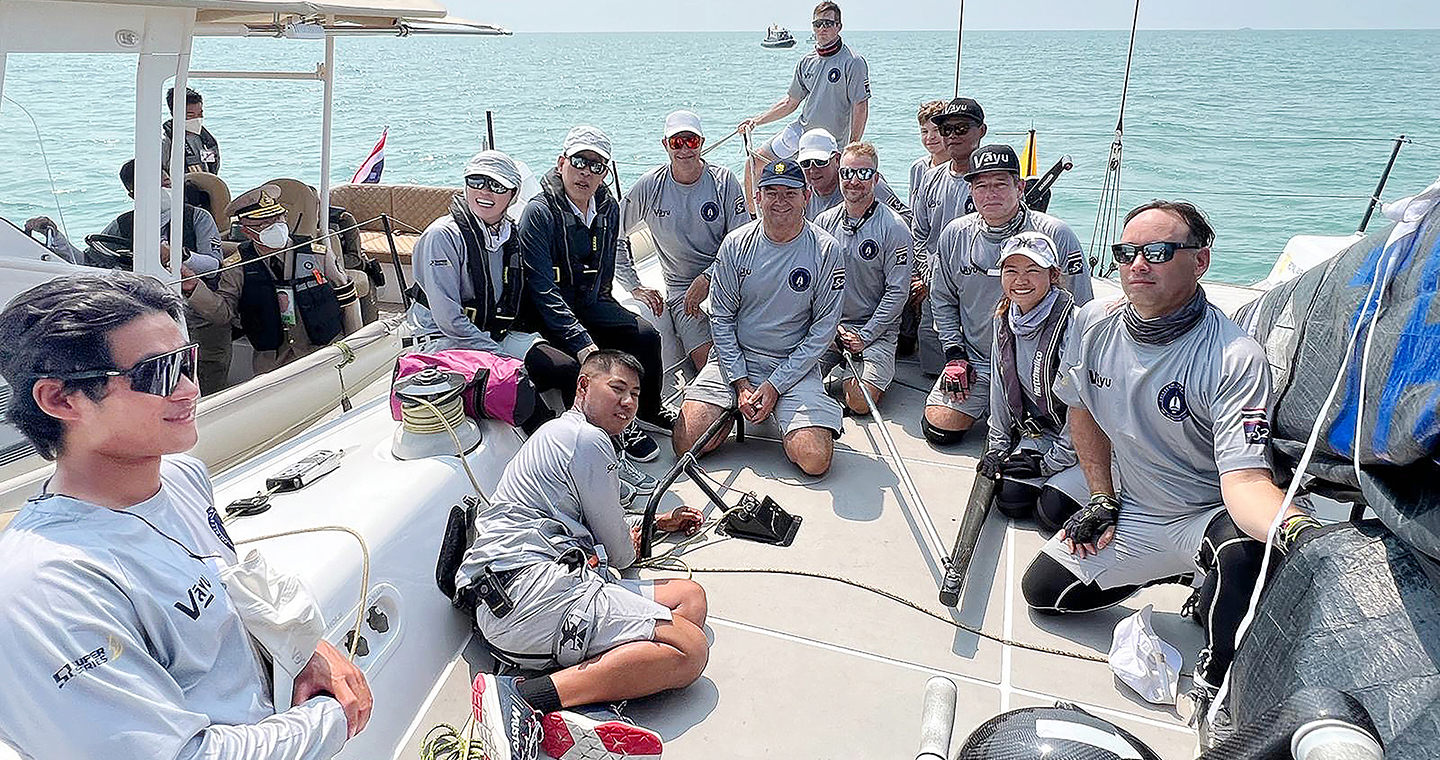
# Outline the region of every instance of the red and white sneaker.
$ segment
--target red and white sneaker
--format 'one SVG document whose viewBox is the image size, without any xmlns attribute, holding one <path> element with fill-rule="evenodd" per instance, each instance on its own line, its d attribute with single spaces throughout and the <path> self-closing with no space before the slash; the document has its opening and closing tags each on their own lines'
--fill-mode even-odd
<svg viewBox="0 0 1440 760">
<path fill-rule="evenodd" d="M 541 749 L 555 760 L 660 760 L 662 752 L 662 739 L 657 733 L 619 718 L 613 711 L 603 710 L 589 711 L 593 715 L 567 710 L 545 714 L 541 719 L 542 736 Z"/>
</svg>

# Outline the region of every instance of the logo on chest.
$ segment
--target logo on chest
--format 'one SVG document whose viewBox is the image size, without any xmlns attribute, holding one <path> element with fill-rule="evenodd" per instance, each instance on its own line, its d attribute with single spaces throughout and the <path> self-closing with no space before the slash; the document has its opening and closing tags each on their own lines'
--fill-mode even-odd
<svg viewBox="0 0 1440 760">
<path fill-rule="evenodd" d="M 861 243 L 859 250 L 859 254 L 861 258 L 868 261 L 873 260 L 877 257 L 879 248 L 877 243 L 872 239 L 867 239 Z"/>
<path fill-rule="evenodd" d="M 701 208 L 700 213 L 703 220 L 707 222 L 712 222 L 719 218 L 720 212 L 718 204 L 712 201 L 704 204 Z"/>
<path fill-rule="evenodd" d="M 1099 374 L 1092 369 L 1087 371 L 1089 382 L 1097 388 L 1108 388 L 1112 385 L 1112 380 Z"/>
<path fill-rule="evenodd" d="M 796 292 L 804 292 L 810 287 L 812 280 L 812 275 L 806 268 L 796 268 L 790 272 L 787 280 L 790 288 Z"/>
<path fill-rule="evenodd" d="M 204 609 L 208 608 L 215 598 L 210 581 L 202 574 L 188 592 L 188 599 L 175 602 L 173 606 L 192 620 L 198 620 Z"/>
<path fill-rule="evenodd" d="M 667 209 L 657 209 L 656 214 L 657 218 L 665 218 L 669 217 L 671 212 Z"/>
<path fill-rule="evenodd" d="M 1184 385 L 1178 381 L 1174 381 L 1163 387 L 1157 397 L 1157 404 L 1160 412 L 1169 419 L 1176 422 L 1181 422 L 1189 416 L 1189 411 L 1184 391 Z"/>
<path fill-rule="evenodd" d="M 839 81 L 841 77 L 840 69 L 838 68 L 831 68 L 827 75 L 828 82 L 834 83 Z"/>
</svg>

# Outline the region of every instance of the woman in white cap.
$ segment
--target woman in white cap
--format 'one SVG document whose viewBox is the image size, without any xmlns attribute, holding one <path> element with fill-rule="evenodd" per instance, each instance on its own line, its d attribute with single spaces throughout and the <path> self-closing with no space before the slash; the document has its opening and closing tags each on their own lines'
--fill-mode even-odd
<svg viewBox="0 0 1440 760">
<path fill-rule="evenodd" d="M 1054 396 L 1052 388 L 1067 328 L 1076 303 L 1074 297 L 1061 286 L 1055 243 L 1044 233 L 1029 231 L 1012 236 L 1003 243 L 998 267 L 1003 295 L 997 305 L 991 370 L 989 431 L 986 450 L 976 469 L 981 476 L 997 479 L 996 508 L 1013 519 L 1032 517 L 1047 532 L 1057 531 L 1088 497 L 1087 486 L 1070 439 L 1066 405 Z"/>
<path fill-rule="evenodd" d="M 516 163 L 503 152 L 489 150 L 478 153 L 465 164 L 463 191 L 453 199 L 449 213 L 434 220 L 416 241 L 412 257 L 413 286 L 408 290 L 413 302 L 407 318 L 424 351 L 454 348 L 480 350 L 523 360 L 529 377 L 540 392 L 552 388 L 560 391 L 567 407 L 573 402 L 579 366 L 574 358 L 545 342 L 536 329 L 520 318 L 525 289 L 522 254 L 515 225 L 508 213 L 518 194 L 522 178 Z M 540 404 L 523 426 L 530 431 L 555 414 Z"/>
</svg>

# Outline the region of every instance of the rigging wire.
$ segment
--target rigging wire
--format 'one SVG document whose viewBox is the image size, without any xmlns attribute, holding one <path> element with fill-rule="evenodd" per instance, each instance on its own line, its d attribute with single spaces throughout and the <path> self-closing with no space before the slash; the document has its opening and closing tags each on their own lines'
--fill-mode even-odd
<svg viewBox="0 0 1440 760">
<path fill-rule="evenodd" d="M 957 35 L 955 65 L 954 90 L 954 97 L 959 98 L 959 86 L 961 66 L 961 52 L 963 37 L 964 0 L 959 0 L 959 15 L 957 27 Z"/>
<path fill-rule="evenodd" d="M 4 100 L 11 103 L 21 110 L 29 120 L 34 130 L 54 199 L 62 233 L 68 235 L 68 229 L 64 219 L 63 211 L 55 181 L 42 136 L 37 123 L 33 116 L 22 104 L 8 96 L 3 96 Z"/>
<path fill-rule="evenodd" d="M 1117 122 L 1110 150 L 1095 222 L 1092 231 L 1089 259 L 1092 271 L 1099 272 L 1098 266 L 1114 235 L 1120 213 L 1119 204 L 1121 172 L 1123 153 L 1124 114 L 1128 96 L 1128 85 L 1132 67 L 1140 4 L 1140 0 L 1135 0 L 1135 4 Z"/>
</svg>

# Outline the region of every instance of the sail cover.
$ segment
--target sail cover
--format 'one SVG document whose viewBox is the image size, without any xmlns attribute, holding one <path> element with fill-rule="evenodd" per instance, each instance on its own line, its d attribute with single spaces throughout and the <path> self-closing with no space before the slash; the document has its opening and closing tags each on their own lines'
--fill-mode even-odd
<svg viewBox="0 0 1440 760">
<path fill-rule="evenodd" d="M 1325 491 L 1362 498 L 1397 536 L 1422 553 L 1440 559 L 1440 490 L 1429 486 L 1440 478 L 1440 297 L 1440 185 L 1440 180 L 1420 194 L 1385 206 L 1385 216 L 1396 223 L 1362 238 L 1327 262 L 1274 289 L 1239 311 L 1235 318 L 1265 346 L 1275 382 L 1272 438 L 1279 471 L 1293 471 L 1320 409 L 1343 363 L 1351 334 L 1359 323 L 1359 338 L 1349 352 L 1344 383 L 1325 416 L 1315 456 L 1306 473 Z M 1358 456 L 1359 474 L 1352 464 L 1352 453 Z"/>
</svg>

